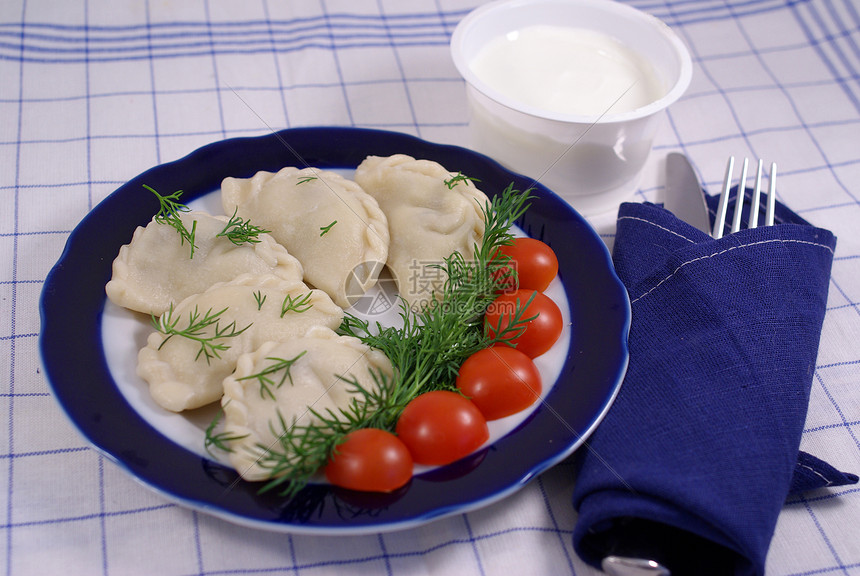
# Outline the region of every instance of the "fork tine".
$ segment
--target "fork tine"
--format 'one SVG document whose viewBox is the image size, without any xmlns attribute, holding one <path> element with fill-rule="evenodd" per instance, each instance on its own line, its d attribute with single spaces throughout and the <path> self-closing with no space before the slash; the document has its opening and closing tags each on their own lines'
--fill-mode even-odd
<svg viewBox="0 0 860 576">
<path fill-rule="evenodd" d="M 734 156 L 729 156 L 723 185 L 712 232 L 712 237 L 718 239 L 722 237 L 726 219 L 727 206 L 728 200 L 728 195 L 731 185 L 731 178 L 734 166 Z"/>
<path fill-rule="evenodd" d="M 745 198 L 745 184 L 747 176 L 748 166 L 748 159 L 745 157 L 743 164 L 740 178 L 737 189 L 736 199 L 733 216 L 733 220 L 731 232 L 734 233 L 740 230 L 743 203 Z"/>
<path fill-rule="evenodd" d="M 732 175 L 734 166 L 734 156 L 729 156 L 725 176 L 718 205 L 713 229 L 711 234 L 714 239 L 720 239 L 723 235 L 727 216 L 729 192 L 731 188 Z M 745 188 L 749 162 L 748 158 L 744 158 L 740 178 L 737 187 L 737 191 L 731 227 L 731 233 L 739 232 L 741 226 L 743 207 L 745 199 Z M 747 227 L 751 229 L 758 227 L 759 216 L 761 205 L 761 187 L 763 172 L 763 161 L 759 158 L 757 165 L 754 189 L 751 196 L 750 212 Z M 776 163 L 771 163 L 769 186 L 765 218 L 765 226 L 773 226 L 774 222 L 776 183 L 777 168 Z"/>
<path fill-rule="evenodd" d="M 769 180 L 769 186 L 767 204 L 765 226 L 774 226 L 775 199 L 776 189 L 777 167 L 776 163 L 772 163 L 771 166 Z"/>
<path fill-rule="evenodd" d="M 748 228 L 752 229 L 758 227 L 758 222 L 760 202 L 760 197 L 762 173 L 763 163 L 761 159 L 758 160 L 755 182 L 755 185 L 751 201 L 751 205 Z"/>
</svg>

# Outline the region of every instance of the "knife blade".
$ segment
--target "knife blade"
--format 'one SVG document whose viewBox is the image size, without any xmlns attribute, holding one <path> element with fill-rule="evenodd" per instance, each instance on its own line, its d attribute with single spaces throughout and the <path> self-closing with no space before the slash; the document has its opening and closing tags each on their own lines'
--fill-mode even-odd
<svg viewBox="0 0 860 576">
<path fill-rule="evenodd" d="M 706 233 L 710 233 L 710 219 L 702 188 L 695 172 L 687 157 L 682 154 L 673 152 L 666 156 L 666 189 L 664 207 L 680 219 Z"/>
</svg>

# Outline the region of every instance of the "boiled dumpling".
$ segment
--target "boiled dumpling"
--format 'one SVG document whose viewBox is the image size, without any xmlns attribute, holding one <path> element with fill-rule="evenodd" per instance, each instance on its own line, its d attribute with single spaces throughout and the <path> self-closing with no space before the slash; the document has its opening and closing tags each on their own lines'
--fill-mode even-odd
<svg viewBox="0 0 860 576">
<path fill-rule="evenodd" d="M 157 404 L 168 410 L 177 412 L 200 407 L 220 399 L 223 392 L 222 382 L 235 368 L 237 358 L 243 353 L 255 350 L 265 341 L 276 341 L 301 335 L 314 326 L 339 327 L 344 312 L 323 292 L 311 289 L 302 282 L 291 282 L 272 275 L 244 274 L 231 281 L 214 285 L 202 293 L 190 296 L 164 315 L 159 321 L 162 326 L 175 323 L 176 330 L 189 332 L 188 337 L 178 334 L 170 336 L 162 330 L 155 330 L 148 338 L 147 344 L 138 354 L 138 375 L 149 384 L 150 394 Z M 204 346 L 202 339 L 210 338 L 209 345 Z"/>
<path fill-rule="evenodd" d="M 239 215 L 271 231 L 273 237 L 303 264 L 305 282 L 328 293 L 338 305 L 347 309 L 354 300 L 375 284 L 387 257 L 389 238 L 387 221 L 377 202 L 355 183 L 334 172 L 310 168 L 285 167 L 276 173 L 262 171 L 247 179 L 227 177 L 222 183 L 222 204 L 226 213 L 231 214 L 237 209 Z"/>
<path fill-rule="evenodd" d="M 413 309 L 421 308 L 441 291 L 445 278 L 438 268 L 455 251 L 470 259 L 473 255 L 475 246 L 481 242 L 484 231 L 484 211 L 489 200 L 469 179 L 459 178 L 436 162 L 400 154 L 388 157 L 369 156 L 357 168 L 354 179 L 369 194 L 375 198 L 388 219 L 390 235 L 388 266 L 394 277 L 401 295 Z"/>
<path fill-rule="evenodd" d="M 380 373 L 390 378 L 393 372 L 390 362 L 384 354 L 370 348 L 352 336 L 340 336 L 326 328 L 314 328 L 303 337 L 290 339 L 279 343 L 269 342 L 256 351 L 240 357 L 234 374 L 225 379 L 223 403 L 225 437 L 234 439 L 228 441 L 230 462 L 244 479 L 252 481 L 263 480 L 272 477 L 271 465 L 267 466 L 265 456 L 269 449 L 286 454 L 277 436 L 284 426 L 306 425 L 315 419 L 308 409 L 327 415 L 327 409 L 338 415 L 338 409 L 346 407 L 353 398 L 359 398 L 351 381 L 357 381 L 364 389 L 373 390 Z M 267 374 L 268 382 L 262 382 L 255 375 L 288 363 L 289 369 Z"/>
<path fill-rule="evenodd" d="M 147 226 L 137 228 L 130 243 L 121 247 L 113 265 L 112 277 L 105 287 L 108 298 L 119 306 L 147 314 L 161 316 L 170 306 L 219 282 L 229 281 L 243 273 L 272 273 L 286 280 L 297 282 L 302 280 L 302 269 L 298 260 L 292 256 L 268 234 L 260 234 L 257 243 L 237 245 L 224 237 L 217 237 L 229 220 L 225 217 L 216 217 L 204 212 L 186 212 L 178 214 L 189 231 L 196 220 L 193 259 L 189 242 L 183 242 L 174 227 L 152 220 Z"/>
</svg>

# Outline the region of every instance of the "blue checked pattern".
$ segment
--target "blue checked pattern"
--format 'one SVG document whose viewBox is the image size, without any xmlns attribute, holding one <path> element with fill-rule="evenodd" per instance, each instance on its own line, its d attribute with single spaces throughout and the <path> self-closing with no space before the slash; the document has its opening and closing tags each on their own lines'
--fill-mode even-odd
<svg viewBox="0 0 860 576">
<path fill-rule="evenodd" d="M 70 231 L 90 209 L 119 185 L 151 166 L 174 160 L 211 141 L 306 125 L 344 125 L 403 131 L 431 141 L 469 145 L 464 88 L 448 56 L 448 41 L 457 22 L 480 2 L 473 0 L 320 0 L 312 2 L 228 1 L 4 0 L 0 5 L 0 375 L 0 574 L 320 575 L 521 574 L 596 574 L 573 553 L 572 464 L 562 463 L 513 496 L 486 508 L 404 532 L 332 539 L 258 532 L 179 507 L 141 486 L 89 447 L 62 415 L 40 371 L 38 294 Z M 672 26 L 688 44 L 694 59 L 694 79 L 686 95 L 671 108 L 636 198 L 660 202 L 662 155 L 678 149 L 690 156 L 711 192 L 718 187 L 728 155 L 759 157 L 780 164 L 780 200 L 812 223 L 838 235 L 827 311 L 802 447 L 845 471 L 860 471 L 860 234 L 860 6 L 853 0 L 628 0 Z M 860 489 L 855 486 L 812 493 L 785 503 L 766 565 L 768 575 L 860 575 Z M 613 222 L 594 219 L 607 243 L 613 242 Z"/>
</svg>

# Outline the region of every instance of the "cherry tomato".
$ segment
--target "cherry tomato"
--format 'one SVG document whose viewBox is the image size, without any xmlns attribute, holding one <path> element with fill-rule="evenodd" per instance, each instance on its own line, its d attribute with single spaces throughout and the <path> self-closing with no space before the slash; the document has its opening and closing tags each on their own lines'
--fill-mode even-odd
<svg viewBox="0 0 860 576">
<path fill-rule="evenodd" d="M 563 326 L 561 311 L 552 299 L 537 290 L 520 289 L 513 292 L 500 295 L 490 304 L 485 315 L 485 325 L 490 335 L 494 337 L 501 331 L 508 327 L 518 306 L 525 307 L 520 317 L 522 320 L 537 316 L 525 324 L 521 334 L 510 341 L 516 348 L 530 357 L 534 358 L 548 351 L 560 336 Z M 531 302 L 526 306 L 531 297 Z"/>
<path fill-rule="evenodd" d="M 453 391 L 440 390 L 421 394 L 408 403 L 401 414 L 396 425 L 396 433 L 407 447 L 416 463 L 428 465 L 443 465 L 448 464 L 466 456 L 481 446 L 489 437 L 489 430 L 485 418 L 474 404 L 468 399 Z"/>
<path fill-rule="evenodd" d="M 513 239 L 513 244 L 501 246 L 496 253 L 510 257 L 508 264 L 516 271 L 520 289 L 536 290 L 543 292 L 557 275 L 559 266 L 557 257 L 552 249 L 542 241 L 527 237 L 518 237 Z"/>
<path fill-rule="evenodd" d="M 456 382 L 457 388 L 475 404 L 487 420 L 499 419 L 519 412 L 532 405 L 540 395 L 542 388 L 541 374 L 532 359 L 519 350 L 503 345 L 477 351 L 461 365 Z"/>
<path fill-rule="evenodd" d="M 410 452 L 401 440 L 392 433 L 379 429 L 365 428 L 353 431 L 347 435 L 342 443 L 337 446 L 325 469 L 326 477 L 333 485 L 354 490 L 380 492 L 391 492 L 407 484 L 412 477 L 413 461 Z"/>
</svg>

